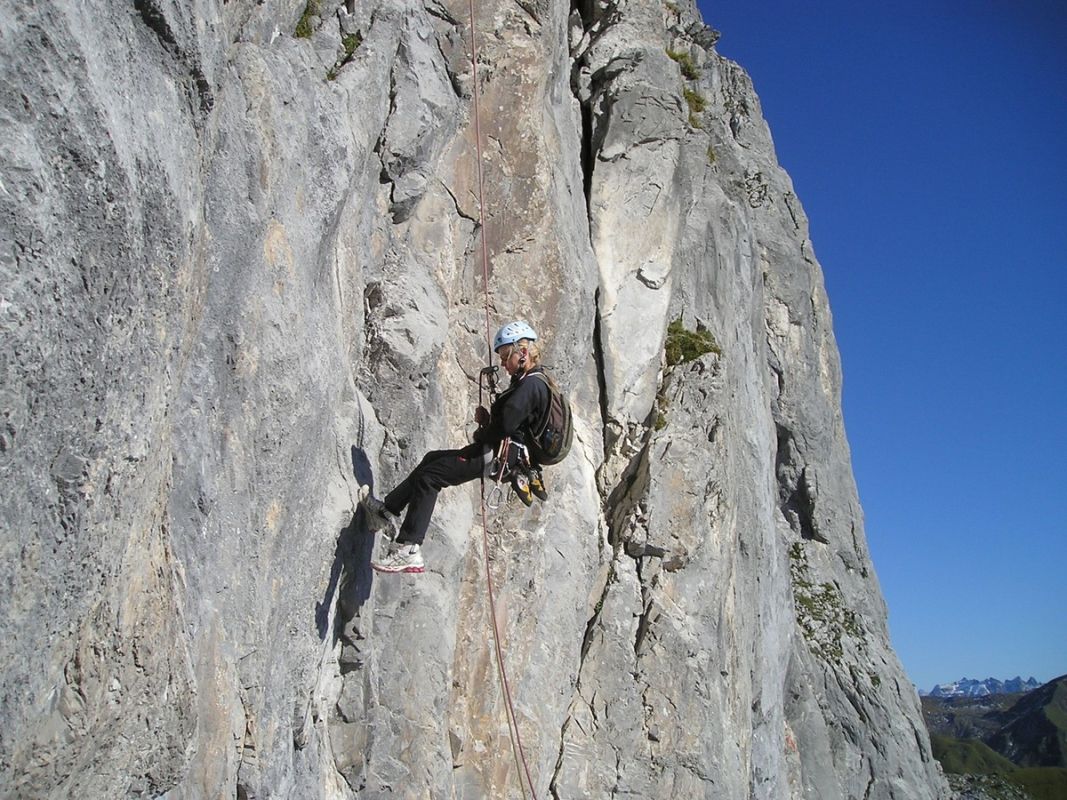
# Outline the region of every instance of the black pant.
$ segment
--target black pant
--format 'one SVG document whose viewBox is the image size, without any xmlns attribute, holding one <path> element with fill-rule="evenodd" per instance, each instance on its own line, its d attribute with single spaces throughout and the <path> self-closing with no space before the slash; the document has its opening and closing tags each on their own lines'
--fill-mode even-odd
<svg viewBox="0 0 1067 800">
<path fill-rule="evenodd" d="M 430 523 L 439 491 L 446 486 L 456 486 L 476 479 L 485 474 L 488 445 L 472 444 L 458 450 L 442 450 L 429 452 L 407 478 L 383 499 L 388 511 L 398 515 L 407 506 L 407 513 L 401 526 L 397 541 L 403 544 L 422 544 Z"/>
</svg>

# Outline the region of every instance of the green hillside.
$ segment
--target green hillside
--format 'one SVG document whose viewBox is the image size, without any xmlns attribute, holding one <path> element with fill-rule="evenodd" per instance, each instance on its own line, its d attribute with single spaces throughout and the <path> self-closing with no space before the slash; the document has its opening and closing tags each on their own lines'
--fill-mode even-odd
<svg viewBox="0 0 1067 800">
<path fill-rule="evenodd" d="M 1005 775 L 1016 770 L 1016 765 L 1006 758 L 997 753 L 981 741 L 970 739 L 957 739 L 945 736 L 933 735 L 931 741 L 934 757 L 939 761 L 946 772 L 956 774 L 996 774 Z"/>
<path fill-rule="evenodd" d="M 1036 800 L 1064 800 L 1067 796 L 1067 768 L 1045 768 L 1028 768 L 1018 769 L 1007 777 L 1024 788 Z"/>
<path fill-rule="evenodd" d="M 992 748 L 1022 767 L 1067 767 L 1067 675 L 1049 683 L 1023 696 L 1005 713 L 1006 721 L 998 730 L 984 739 Z"/>
<path fill-rule="evenodd" d="M 988 776 L 992 780 L 1006 780 L 1021 788 L 1035 800 L 1067 800 L 1067 676 L 1062 676 L 1027 694 L 1016 697 L 942 700 L 923 698 L 924 717 L 930 730 L 933 753 L 947 774 L 957 776 Z M 983 738 L 963 738 L 949 734 L 960 732 L 977 734 Z"/>
<path fill-rule="evenodd" d="M 1056 767 L 1038 767 L 1020 768 L 978 740 L 962 740 L 934 734 L 931 738 L 934 756 L 947 774 L 962 776 L 987 776 L 1005 780 L 1023 789 L 1034 800 L 1065 800 L 1067 796 L 1067 769 Z"/>
</svg>

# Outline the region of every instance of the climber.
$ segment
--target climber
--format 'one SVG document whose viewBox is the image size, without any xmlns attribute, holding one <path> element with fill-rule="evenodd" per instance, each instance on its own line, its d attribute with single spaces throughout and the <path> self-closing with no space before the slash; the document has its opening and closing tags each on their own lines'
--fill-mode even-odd
<svg viewBox="0 0 1067 800">
<path fill-rule="evenodd" d="M 525 321 L 515 321 L 501 327 L 494 338 L 493 348 L 511 379 L 509 386 L 492 402 L 489 410 L 479 405 L 475 412 L 475 420 L 479 426 L 473 437 L 474 442 L 461 449 L 433 451 L 427 454 L 409 476 L 381 500 L 365 492 L 363 500 L 369 527 L 372 532 L 391 525 L 404 509 L 408 509 L 397 537 L 383 558 L 371 564 L 379 572 L 423 573 L 425 568 L 420 549 L 430 522 L 440 489 L 492 475 L 505 475 L 524 504 L 531 505 L 534 496 L 543 501 L 548 498 L 540 467 L 528 449 L 530 429 L 548 415 L 552 395 L 549 380 L 527 380 L 542 370 L 536 332 Z"/>
</svg>

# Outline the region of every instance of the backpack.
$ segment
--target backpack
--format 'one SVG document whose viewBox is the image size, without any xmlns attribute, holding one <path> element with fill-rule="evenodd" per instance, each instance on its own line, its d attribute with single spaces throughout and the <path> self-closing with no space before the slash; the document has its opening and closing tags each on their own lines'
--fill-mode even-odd
<svg viewBox="0 0 1067 800">
<path fill-rule="evenodd" d="M 532 377 L 538 377 L 548 386 L 550 394 L 549 406 L 543 420 L 530 429 L 530 438 L 528 442 L 532 455 L 538 464 L 548 466 L 557 464 L 565 458 L 571 446 L 573 434 L 572 416 L 569 404 L 555 380 L 543 371 L 528 373 Z"/>
</svg>

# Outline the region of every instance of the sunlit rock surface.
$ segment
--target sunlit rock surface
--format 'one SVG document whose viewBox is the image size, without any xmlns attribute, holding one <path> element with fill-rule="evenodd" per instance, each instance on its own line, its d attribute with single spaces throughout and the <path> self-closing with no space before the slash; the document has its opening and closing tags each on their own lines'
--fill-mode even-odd
<svg viewBox="0 0 1067 800">
<path fill-rule="evenodd" d="M 515 798 L 528 772 L 537 798 L 945 798 L 912 688 L 889 644 L 883 602 L 866 545 L 840 410 L 840 370 L 829 310 L 802 208 L 780 166 L 748 76 L 714 51 L 717 37 L 688 2 L 478 2 L 477 18 L 486 226 L 479 226 L 469 7 L 463 0 L 0 2 L 0 333 L 1 582 L 0 794 L 10 797 Z M 490 324 L 522 316 L 533 324 L 577 414 L 572 455 L 548 473 L 550 502 L 527 509 L 513 499 L 489 514 L 489 565 L 525 764 L 515 765 L 493 651 L 477 486 L 443 492 L 425 549 L 426 575 L 379 577 L 368 568 L 374 542 L 355 506 L 361 484 L 386 491 L 430 449 L 464 444 L 487 347 L 480 243 L 490 251 Z M 706 346 L 671 365 L 665 357 L 668 326 L 677 319 Z"/>
</svg>

